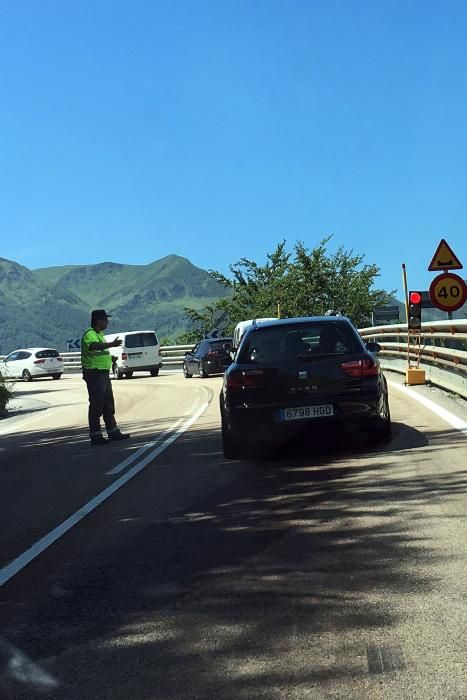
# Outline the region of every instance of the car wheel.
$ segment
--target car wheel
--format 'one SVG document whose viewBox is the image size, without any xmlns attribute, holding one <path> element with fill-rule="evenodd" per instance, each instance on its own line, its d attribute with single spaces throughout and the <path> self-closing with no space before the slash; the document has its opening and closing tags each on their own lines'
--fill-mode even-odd
<svg viewBox="0 0 467 700">
<path fill-rule="evenodd" d="M 133 371 L 127 371 L 129 372 L 125 372 L 125 375 L 127 378 L 131 378 L 133 375 Z"/>
<path fill-rule="evenodd" d="M 58 380 L 61 379 L 62 374 L 56 374 L 52 375 L 52 376 L 54 380 Z"/>
<path fill-rule="evenodd" d="M 114 372 L 114 376 L 117 380 L 121 380 L 123 378 L 123 374 L 119 368 L 117 367 L 115 367 Z"/>
<path fill-rule="evenodd" d="M 183 363 L 183 373 L 185 378 L 191 378 L 192 376 L 192 375 L 188 370 L 185 363 Z"/>
<path fill-rule="evenodd" d="M 383 407 L 383 411 L 379 418 L 377 418 L 371 427 L 371 431 L 369 434 L 369 440 L 370 444 L 378 444 L 386 442 L 390 440 L 392 436 L 392 427 L 388 397 L 386 393 L 384 400 Z"/>
<path fill-rule="evenodd" d="M 237 440 L 228 425 L 228 424 L 221 411 L 221 429 L 223 453 L 225 459 L 241 459 L 244 455 L 244 450 L 241 441 Z"/>
<path fill-rule="evenodd" d="M 151 377 L 157 377 L 159 374 L 159 368 L 152 370 L 150 370 L 150 373 Z"/>
<path fill-rule="evenodd" d="M 22 377 L 25 382 L 30 382 L 34 379 L 33 378 L 30 372 L 26 369 L 24 371 L 23 369 Z"/>
<path fill-rule="evenodd" d="M 205 370 L 203 366 L 202 362 L 200 362 L 199 367 L 199 376 L 202 378 L 206 378 L 209 376 L 207 372 Z"/>
</svg>

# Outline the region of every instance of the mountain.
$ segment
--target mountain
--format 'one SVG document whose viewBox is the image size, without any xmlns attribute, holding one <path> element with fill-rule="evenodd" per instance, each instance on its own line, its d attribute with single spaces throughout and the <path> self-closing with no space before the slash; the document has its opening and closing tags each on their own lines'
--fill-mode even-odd
<svg viewBox="0 0 467 700">
<path fill-rule="evenodd" d="M 208 275 L 206 271 L 196 267 L 187 258 L 171 255 L 147 265 L 127 265 L 108 262 L 95 265 L 63 266 L 31 270 L 14 262 L 0 258 L 0 355 L 19 347 L 38 345 L 51 345 L 64 352 L 67 339 L 77 339 L 89 324 L 91 308 L 104 308 L 112 314 L 111 327 L 114 332 L 147 328 L 155 328 L 160 336 L 168 336 L 174 338 L 188 327 L 184 306 L 200 308 L 227 294 L 226 290 Z"/>
<path fill-rule="evenodd" d="M 67 333 L 73 328 L 84 328 L 88 321 L 88 314 L 83 307 L 81 300 L 74 293 L 59 285 L 49 285 L 41 282 L 31 270 L 12 261 L 0 258 L 0 354 L 4 354 L 22 346 L 47 345 L 59 346 L 62 350 L 66 348 Z"/>
</svg>

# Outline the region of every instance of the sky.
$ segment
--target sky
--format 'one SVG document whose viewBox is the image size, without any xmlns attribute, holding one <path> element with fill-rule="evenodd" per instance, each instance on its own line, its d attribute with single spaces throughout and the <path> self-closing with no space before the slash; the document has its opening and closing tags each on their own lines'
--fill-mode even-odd
<svg viewBox="0 0 467 700">
<path fill-rule="evenodd" d="M 312 247 L 331 234 L 330 253 L 342 244 L 382 268 L 376 286 L 401 291 L 401 263 L 406 262 L 410 289 L 427 289 L 434 275 L 426 270 L 440 239 L 444 237 L 467 267 L 467 2 L 402 0 L 81 0 L 75 3 L 45 0 L 0 3 L 0 255 L 31 268 L 110 261 L 143 265 L 172 253 L 187 257 L 199 267 L 227 272 L 230 265 L 244 256 L 261 263 L 283 238 L 291 251 L 297 239 Z"/>
</svg>

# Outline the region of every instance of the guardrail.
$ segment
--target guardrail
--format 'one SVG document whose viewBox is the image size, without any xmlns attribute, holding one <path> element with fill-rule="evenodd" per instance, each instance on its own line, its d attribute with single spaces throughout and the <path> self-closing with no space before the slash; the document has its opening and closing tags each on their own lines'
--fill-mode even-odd
<svg viewBox="0 0 467 700">
<path fill-rule="evenodd" d="M 173 346 L 165 346 L 161 347 L 161 353 L 163 366 L 177 365 L 181 365 L 183 361 L 186 352 L 190 351 L 195 345 L 175 345 Z M 60 354 L 64 361 L 64 371 L 81 370 L 80 353 L 78 352 L 66 352 Z"/>
<path fill-rule="evenodd" d="M 420 367 L 425 370 L 425 379 L 432 384 L 467 398 L 467 319 L 456 319 L 452 320 L 422 323 L 420 337 Z M 378 355 L 383 368 L 406 374 L 407 356 L 408 351 L 407 338 L 407 325 L 395 324 L 361 329 L 359 331 L 364 340 L 373 340 L 378 342 L 382 349 Z M 409 351 L 411 363 L 415 362 L 418 356 L 413 339 Z"/>
<path fill-rule="evenodd" d="M 428 322 L 422 324 L 421 334 L 420 367 L 425 370 L 426 381 L 467 398 L 467 319 L 456 319 L 449 321 Z M 405 374 L 407 363 L 407 326 L 403 324 L 377 326 L 360 329 L 359 332 L 364 340 L 376 340 L 382 348 L 379 357 L 383 368 Z M 163 366 L 181 366 L 185 353 L 193 348 L 193 345 L 174 345 L 161 347 Z M 81 369 L 79 352 L 62 353 L 67 373 Z M 411 362 L 416 362 L 417 354 L 413 345 L 409 353 Z"/>
<path fill-rule="evenodd" d="M 165 346 L 161 347 L 161 353 L 163 366 L 177 365 L 181 365 L 184 359 L 185 353 L 193 349 L 194 345 L 190 344 L 191 345 L 181 345 Z M 64 371 L 79 371 L 81 368 L 80 352 L 62 352 L 61 356 L 64 362 Z M 4 359 L 5 355 L 0 355 L 0 359 Z"/>
</svg>

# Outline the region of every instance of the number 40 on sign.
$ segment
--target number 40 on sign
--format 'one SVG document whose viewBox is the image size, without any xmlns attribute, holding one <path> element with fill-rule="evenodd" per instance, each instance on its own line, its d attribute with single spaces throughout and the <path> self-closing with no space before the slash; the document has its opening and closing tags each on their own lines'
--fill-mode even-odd
<svg viewBox="0 0 467 700">
<path fill-rule="evenodd" d="M 462 307 L 467 299 L 467 286 L 464 280 L 458 275 L 447 272 L 436 277 L 431 283 L 429 291 L 430 298 L 433 304 L 438 308 L 447 312 L 457 310 Z"/>
</svg>

